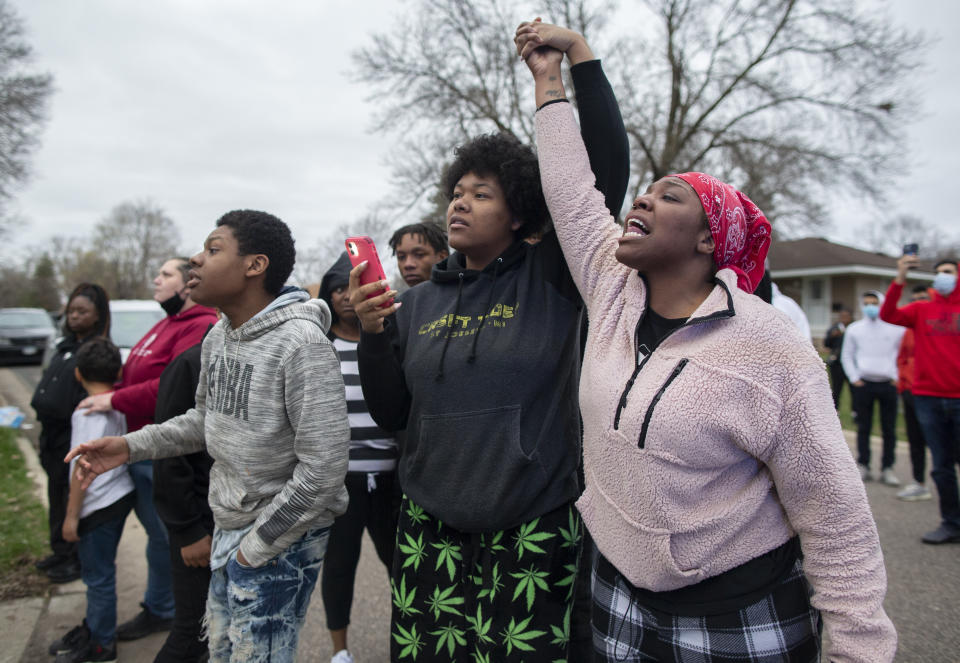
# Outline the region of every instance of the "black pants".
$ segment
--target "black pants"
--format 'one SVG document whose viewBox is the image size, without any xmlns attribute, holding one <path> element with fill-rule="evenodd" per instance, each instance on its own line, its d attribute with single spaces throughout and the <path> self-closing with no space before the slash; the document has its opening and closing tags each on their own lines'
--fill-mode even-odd
<svg viewBox="0 0 960 663">
<path fill-rule="evenodd" d="M 373 475 L 374 488 L 370 481 L 368 473 L 357 473 L 346 474 L 345 484 L 350 498 L 346 512 L 335 520 L 331 528 L 321 576 L 321 593 L 327 618 L 327 627 L 331 630 L 343 629 L 349 626 L 356 571 L 360 556 L 363 531 L 368 530 L 378 556 L 389 572 L 392 566 L 401 496 L 395 472 L 377 473 Z"/>
<path fill-rule="evenodd" d="M 835 408 L 839 409 L 839 402 L 844 385 L 849 383 L 846 375 L 839 358 L 829 364 L 829 376 L 831 385 L 831 389 Z"/>
<path fill-rule="evenodd" d="M 592 605 L 593 601 L 591 586 L 591 572 L 593 561 L 593 553 L 595 546 L 585 526 L 583 530 L 583 544 L 579 564 L 571 616 L 569 653 L 568 660 L 572 662 L 581 661 L 587 663 L 593 659 Z"/>
<path fill-rule="evenodd" d="M 162 647 L 154 659 L 154 663 L 197 663 L 206 659 L 208 647 L 206 641 L 202 639 L 202 626 L 211 574 L 210 566 L 200 567 L 189 567 L 183 561 L 180 550 L 184 544 L 170 537 L 171 576 L 175 605 L 175 612 L 173 626 Z"/>
<path fill-rule="evenodd" d="M 48 519 L 50 534 L 50 547 L 54 554 L 72 557 L 77 557 L 77 544 L 66 541 L 62 535 L 62 527 L 65 517 L 69 493 L 69 480 L 70 466 L 62 460 L 69 450 L 69 437 L 66 438 L 66 444 L 51 444 L 41 436 L 39 457 L 41 465 L 48 476 L 47 489 L 49 506 Z"/>
<path fill-rule="evenodd" d="M 913 480 L 920 485 L 925 484 L 925 473 L 926 445 L 924 436 L 915 412 L 913 392 L 905 391 L 900 394 L 904 408 L 904 416 L 909 446 Z"/>
<path fill-rule="evenodd" d="M 876 382 L 864 380 L 863 387 L 852 387 L 853 402 L 857 417 L 857 429 L 858 463 L 869 467 L 871 456 L 869 439 L 873 420 L 874 403 L 879 403 L 881 430 L 883 440 L 882 461 L 881 467 L 885 469 L 894 466 L 896 435 L 895 429 L 897 410 L 897 389 L 890 381 Z"/>
</svg>

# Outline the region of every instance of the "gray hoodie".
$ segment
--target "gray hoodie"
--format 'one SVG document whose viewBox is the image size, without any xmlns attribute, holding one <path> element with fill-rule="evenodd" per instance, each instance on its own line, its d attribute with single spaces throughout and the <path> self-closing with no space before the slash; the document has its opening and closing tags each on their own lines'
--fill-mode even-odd
<svg viewBox="0 0 960 663">
<path fill-rule="evenodd" d="M 310 529 L 328 525 L 347 508 L 347 494 L 343 484 L 347 466 L 350 433 L 339 361 L 325 333 L 330 323 L 330 312 L 324 301 L 312 300 L 267 310 L 233 330 L 224 318 L 209 332 L 203 343 L 200 375 L 195 408 L 178 417 L 127 435 L 131 462 L 186 454 L 205 449 L 215 461 L 210 472 L 209 502 L 218 528 L 234 530 L 254 524 L 239 548 L 252 566 L 259 566 L 287 548 Z"/>
</svg>

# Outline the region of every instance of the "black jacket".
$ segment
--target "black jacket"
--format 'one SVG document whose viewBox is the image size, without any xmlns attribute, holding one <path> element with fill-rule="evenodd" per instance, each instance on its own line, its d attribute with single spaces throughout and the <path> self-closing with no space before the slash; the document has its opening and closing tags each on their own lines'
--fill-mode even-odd
<svg viewBox="0 0 960 663">
<path fill-rule="evenodd" d="M 410 499 L 447 524 L 464 531 L 489 531 L 513 527 L 550 511 L 575 498 L 579 491 L 576 471 L 580 458 L 580 429 L 578 393 L 582 305 L 553 232 L 548 232 L 537 246 L 518 241 L 481 271 L 465 269 L 464 255 L 455 253 L 434 267 L 430 280 L 400 295 L 403 307 L 387 321 L 384 334 L 361 334 L 359 366 L 365 399 L 376 422 L 389 431 L 405 430 L 398 473 L 401 485 Z M 618 213 L 626 185 L 626 137 L 613 95 L 597 61 L 577 66 L 586 77 L 577 87 L 583 132 L 591 162 L 601 174 L 596 187 L 607 193 L 608 207 Z"/>
<path fill-rule="evenodd" d="M 155 460 L 153 464 L 154 480 L 154 501 L 159 515 L 167 527 L 173 547 L 182 547 L 193 543 L 213 532 L 213 517 L 208 502 L 209 471 L 213 461 L 205 451 L 186 455 Z M 160 423 L 184 413 L 195 406 L 195 395 L 199 379 L 202 342 L 198 343 L 177 356 L 164 370 L 160 377 L 155 415 L 155 422 Z"/>
<path fill-rule="evenodd" d="M 83 342 L 70 335 L 59 342 L 56 352 L 44 372 L 31 400 L 31 404 L 42 427 L 40 438 L 41 449 L 64 449 L 64 456 L 70 447 L 71 425 L 71 417 L 77 405 L 87 394 L 81 384 L 75 379 L 74 372 L 76 365 L 75 353 Z"/>
</svg>

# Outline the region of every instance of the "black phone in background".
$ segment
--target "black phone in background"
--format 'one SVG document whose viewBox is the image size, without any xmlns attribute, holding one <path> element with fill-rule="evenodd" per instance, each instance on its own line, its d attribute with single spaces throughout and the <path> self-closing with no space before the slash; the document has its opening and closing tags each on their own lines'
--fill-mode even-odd
<svg viewBox="0 0 960 663">
<path fill-rule="evenodd" d="M 918 243 L 908 243 L 903 246 L 903 255 L 911 255 L 916 256 L 918 253 Z"/>
</svg>

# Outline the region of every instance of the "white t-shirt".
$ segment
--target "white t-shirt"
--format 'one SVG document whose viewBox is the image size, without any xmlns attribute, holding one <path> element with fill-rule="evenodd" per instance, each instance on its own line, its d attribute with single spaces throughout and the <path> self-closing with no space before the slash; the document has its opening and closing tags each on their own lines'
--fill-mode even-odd
<svg viewBox="0 0 960 663">
<path fill-rule="evenodd" d="M 112 504 L 134 490 L 134 485 L 126 465 L 122 465 L 96 477 L 86 491 L 79 518 L 85 517 Z M 81 411 L 75 411 L 71 418 L 72 431 L 71 436 L 71 450 L 82 443 L 106 436 L 123 436 L 126 432 L 126 420 L 122 413 L 115 411 L 93 413 L 88 415 Z M 72 478 L 76 459 L 72 459 L 70 469 Z"/>
<path fill-rule="evenodd" d="M 812 341 L 812 335 L 808 320 L 803 310 L 795 300 L 781 293 L 779 289 L 775 283 L 771 283 L 772 287 L 772 294 L 771 305 L 775 308 L 788 315 L 793 323 L 804 336 Z"/>
</svg>

